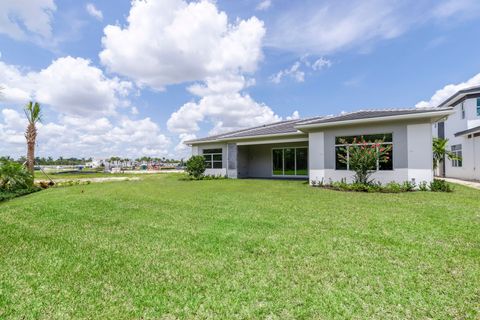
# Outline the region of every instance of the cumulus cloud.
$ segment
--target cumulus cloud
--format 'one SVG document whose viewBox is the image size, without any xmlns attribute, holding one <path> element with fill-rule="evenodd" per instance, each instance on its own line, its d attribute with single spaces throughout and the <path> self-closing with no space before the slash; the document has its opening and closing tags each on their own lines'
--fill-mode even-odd
<svg viewBox="0 0 480 320">
<path fill-rule="evenodd" d="M 169 138 L 162 134 L 159 126 L 149 118 L 134 120 L 124 117 L 111 119 L 104 117 L 93 119 L 65 115 L 59 117 L 58 121 L 38 124 L 38 145 L 37 152 L 40 156 L 44 156 L 107 157 L 115 155 L 125 157 L 137 157 L 143 155 L 160 157 L 168 155 L 171 142 Z M 25 139 L 23 135 L 26 124 L 23 114 L 14 109 L 2 109 L 0 115 L 0 155 L 11 155 L 16 156 L 23 155 L 25 151 Z"/>
<path fill-rule="evenodd" d="M 299 110 L 298 112 L 297 110 L 293 112 L 292 115 L 287 117 L 286 119 L 289 120 L 295 120 L 300 119 Z"/>
<path fill-rule="evenodd" d="M 102 11 L 96 8 L 94 4 L 90 3 L 87 3 L 86 8 L 87 13 L 91 16 L 95 18 L 100 21 L 103 20 L 103 15 Z"/>
<path fill-rule="evenodd" d="M 464 89 L 480 85 L 480 73 L 474 76 L 468 80 L 464 82 L 456 84 L 449 84 L 438 90 L 435 93 L 428 101 L 422 101 L 416 104 L 416 108 L 422 108 L 435 107 L 439 105 L 458 91 Z"/>
<path fill-rule="evenodd" d="M 189 2 L 182 0 L 158 1 L 147 1 L 133 0 L 127 21 L 127 26 L 109 25 L 105 27 L 102 42 L 104 48 L 100 55 L 101 62 L 111 70 L 134 79 L 139 84 L 162 90 L 166 85 L 194 81 L 201 81 L 208 77 L 226 73 L 253 72 L 262 56 L 261 44 L 265 33 L 263 22 L 254 17 L 229 23 L 227 14 L 218 10 L 214 2 L 209 1 Z"/>
<path fill-rule="evenodd" d="M 231 130 L 268 123 L 281 120 L 279 116 L 274 113 L 272 109 L 263 103 L 259 103 L 252 99 L 250 95 L 241 91 L 249 84 L 247 80 L 241 76 L 231 76 L 225 79 L 217 77 L 212 79 L 207 79 L 205 86 L 191 88 L 190 90 L 202 97 L 198 102 L 189 102 L 185 104 L 172 114 L 167 123 L 167 126 L 170 131 L 177 133 L 193 133 L 200 130 L 200 123 L 206 121 L 213 125 L 210 134 L 214 134 Z"/>
<path fill-rule="evenodd" d="M 56 10 L 54 0 L 4 0 L 0 2 L 0 33 L 5 34 L 14 39 L 19 40 L 25 40 L 29 36 L 33 36 L 45 38 L 51 37 L 52 33 L 52 20 L 53 14 Z"/>
<path fill-rule="evenodd" d="M 186 141 L 192 140 L 197 138 L 198 137 L 194 134 L 182 133 L 179 136 L 179 143 L 175 146 L 174 150 L 176 155 L 180 158 L 184 158 L 188 157 L 191 153 L 191 148 L 184 143 Z"/>
<path fill-rule="evenodd" d="M 275 74 L 270 77 L 270 81 L 278 85 L 285 77 L 289 77 L 293 79 L 297 82 L 304 82 L 306 73 L 305 69 L 310 69 L 314 71 L 318 71 L 331 66 L 333 62 L 323 57 L 319 58 L 312 62 L 308 59 L 308 56 L 303 56 L 300 60 L 296 61 L 291 67 L 281 70 Z"/>
<path fill-rule="evenodd" d="M 15 66 L 8 65 L 0 61 L 0 86 L 4 87 L 3 98 L 6 102 L 19 103 L 24 103 L 30 99 L 34 99 L 42 103 L 50 105 L 53 109 L 61 113 L 91 117 L 103 114 L 113 114 L 118 106 L 129 105 L 125 98 L 133 86 L 130 82 L 122 81 L 117 78 L 109 78 L 105 76 L 102 70 L 92 65 L 89 60 L 67 56 L 53 61 L 48 67 L 37 72 L 25 72 Z"/>
</svg>

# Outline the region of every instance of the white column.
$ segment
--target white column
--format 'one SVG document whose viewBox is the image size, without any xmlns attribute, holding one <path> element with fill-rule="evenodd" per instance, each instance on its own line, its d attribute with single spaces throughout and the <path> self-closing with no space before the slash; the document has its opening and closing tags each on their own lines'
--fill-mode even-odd
<svg viewBox="0 0 480 320">
<path fill-rule="evenodd" d="M 309 133 L 309 148 L 308 152 L 309 156 L 309 179 L 310 183 L 315 182 L 320 182 L 324 181 L 325 177 L 325 165 L 324 142 L 324 132 L 316 132 L 312 133 Z"/>
<path fill-rule="evenodd" d="M 424 181 L 429 182 L 433 180 L 433 167 L 432 136 L 432 131 L 430 122 L 421 124 L 407 125 L 408 153 L 408 180 L 412 181 L 413 179 L 417 184 Z"/>
</svg>

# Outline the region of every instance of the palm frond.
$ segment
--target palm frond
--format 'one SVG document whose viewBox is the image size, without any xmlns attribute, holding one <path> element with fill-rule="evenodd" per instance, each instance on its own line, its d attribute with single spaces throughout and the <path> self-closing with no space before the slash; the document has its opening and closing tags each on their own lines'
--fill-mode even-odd
<svg viewBox="0 0 480 320">
<path fill-rule="evenodd" d="M 24 109 L 25 114 L 29 123 L 34 124 L 42 121 L 41 107 L 39 103 L 37 102 L 33 103 L 31 100 L 30 102 L 28 102 Z"/>
</svg>

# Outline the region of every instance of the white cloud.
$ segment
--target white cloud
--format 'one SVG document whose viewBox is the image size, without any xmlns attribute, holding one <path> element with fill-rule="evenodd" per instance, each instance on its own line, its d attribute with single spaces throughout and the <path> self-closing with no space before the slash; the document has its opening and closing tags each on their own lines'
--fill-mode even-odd
<svg viewBox="0 0 480 320">
<path fill-rule="evenodd" d="M 293 79 L 297 82 L 304 82 L 306 73 L 304 69 L 310 69 L 314 71 L 318 71 L 322 69 L 330 67 L 333 63 L 331 61 L 323 57 L 320 58 L 311 63 L 308 59 L 308 56 L 303 56 L 300 60 L 296 61 L 291 67 L 281 70 L 275 74 L 270 77 L 270 81 L 278 85 L 285 77 L 289 77 Z"/>
<path fill-rule="evenodd" d="M 476 0 L 428 0 L 424 1 L 410 0 L 401 1 L 379 0 L 328 0 L 326 1 L 307 1 L 300 6 L 293 2 L 282 12 L 274 16 L 269 24 L 269 31 L 267 41 L 268 46 L 283 49 L 302 54 L 308 52 L 312 54 L 327 54 L 355 47 L 361 51 L 370 48 L 373 42 L 398 37 L 414 27 L 423 25 L 427 23 L 451 22 L 453 16 L 471 17 L 478 16 L 480 12 L 480 3 Z"/>
<path fill-rule="evenodd" d="M 190 140 L 196 139 L 198 137 L 194 134 L 182 133 L 179 136 L 179 143 L 175 146 L 174 151 L 178 158 L 187 158 L 190 154 L 191 156 L 191 150 L 189 146 L 188 146 L 183 142 Z"/>
<path fill-rule="evenodd" d="M 95 18 L 100 21 L 103 20 L 103 15 L 102 11 L 96 8 L 94 4 L 90 3 L 87 3 L 86 8 L 87 13 L 91 16 Z"/>
<path fill-rule="evenodd" d="M 476 0 L 446 0 L 441 2 L 433 9 L 433 15 L 438 18 L 449 18 L 455 15 L 459 14 L 464 16 L 467 15 L 474 15 L 476 11 L 480 10 L 480 2 Z"/>
<path fill-rule="evenodd" d="M 262 11 L 266 10 L 270 8 L 272 4 L 272 1 L 270 0 L 261 0 L 256 7 L 256 10 Z"/>
<path fill-rule="evenodd" d="M 169 149 L 171 145 L 170 139 L 161 133 L 159 126 L 149 118 L 134 120 L 124 117 L 111 119 L 104 117 L 95 120 L 81 117 L 65 116 L 60 116 L 57 122 L 39 123 L 38 128 L 38 140 L 37 155 L 44 156 L 106 157 L 115 155 L 125 157 L 138 157 L 144 155 L 161 157 L 169 155 Z M 3 109 L 0 114 L 0 155 L 21 156 L 25 151 L 25 140 L 23 133 L 26 127 L 26 122 L 22 113 L 13 109 Z"/>
<path fill-rule="evenodd" d="M 321 70 L 325 68 L 330 67 L 332 64 L 330 60 L 323 58 L 325 57 L 321 57 L 315 61 L 311 66 L 313 70 L 318 71 L 316 70 Z"/>
<path fill-rule="evenodd" d="M 286 119 L 289 120 L 295 120 L 300 119 L 299 110 L 298 112 L 297 110 L 293 112 L 292 115 L 287 117 Z"/>
<path fill-rule="evenodd" d="M 457 92 L 457 91 L 471 87 L 480 85 L 480 73 L 474 76 L 468 80 L 464 82 L 456 84 L 449 84 L 438 90 L 435 93 L 430 99 L 429 101 L 422 101 L 416 104 L 416 107 L 419 108 L 436 107 Z"/>
<path fill-rule="evenodd" d="M 206 86 L 201 88 L 189 89 L 202 97 L 198 102 L 189 102 L 185 104 L 172 114 L 167 123 L 168 130 L 177 133 L 193 133 L 200 130 L 200 122 L 207 122 L 214 125 L 209 134 L 213 134 L 272 122 L 281 120 L 267 105 L 255 101 L 247 94 L 240 91 L 248 85 L 247 80 L 240 76 L 230 76 L 225 79 L 217 78 L 211 79 L 207 79 Z"/>
<path fill-rule="evenodd" d="M 56 10 L 54 0 L 2 0 L 0 3 L 0 32 L 9 36 L 14 39 L 20 40 L 24 40 L 31 36 L 46 38 L 52 37 L 52 20 L 53 14 Z"/>
<path fill-rule="evenodd" d="M 121 81 L 117 78 L 107 78 L 101 69 L 91 65 L 89 60 L 67 56 L 54 61 L 46 68 L 38 72 L 25 72 L 14 66 L 8 65 L 0 61 L 0 86 L 4 87 L 4 100 L 8 102 L 25 104 L 29 99 L 34 99 L 41 103 L 47 104 L 60 113 L 90 117 L 108 114 L 113 114 L 118 106 L 128 105 L 126 98 L 132 86 L 131 82 Z"/>
<path fill-rule="evenodd" d="M 146 85 L 161 90 L 167 85 L 192 81 L 200 81 L 206 78 L 226 73 L 253 72 L 262 56 L 261 44 L 265 33 L 263 22 L 254 17 L 247 20 L 238 20 L 229 23 L 227 13 L 219 11 L 213 1 L 188 2 L 181 0 L 159 1 L 146 1 L 134 0 L 127 20 L 129 24 L 123 28 L 117 25 L 109 25 L 105 28 L 102 43 L 104 48 L 100 55 L 101 62 L 112 71 L 133 78 L 139 85 Z"/>
</svg>

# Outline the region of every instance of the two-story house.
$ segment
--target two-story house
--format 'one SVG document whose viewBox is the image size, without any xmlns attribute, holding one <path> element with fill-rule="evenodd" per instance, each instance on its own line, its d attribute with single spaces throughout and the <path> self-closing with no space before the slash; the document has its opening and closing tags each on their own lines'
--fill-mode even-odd
<svg viewBox="0 0 480 320">
<path fill-rule="evenodd" d="M 449 139 L 448 147 L 452 152 L 462 157 L 462 160 L 445 160 L 440 169 L 440 173 L 447 177 L 471 180 L 480 180 L 480 86 L 478 86 L 459 91 L 446 100 L 437 107 L 441 108 L 452 107 L 455 113 L 449 116 L 447 120 L 435 124 L 434 129 L 434 136 Z"/>
</svg>

